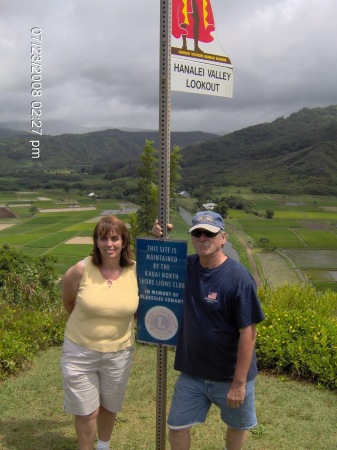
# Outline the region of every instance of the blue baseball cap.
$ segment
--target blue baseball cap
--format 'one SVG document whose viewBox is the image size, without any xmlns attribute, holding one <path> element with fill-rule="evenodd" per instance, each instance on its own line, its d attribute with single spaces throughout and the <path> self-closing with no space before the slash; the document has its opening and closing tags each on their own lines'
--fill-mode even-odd
<svg viewBox="0 0 337 450">
<path fill-rule="evenodd" d="M 196 214 L 192 219 L 192 226 L 189 231 L 190 232 L 198 228 L 207 230 L 216 233 L 220 231 L 225 229 L 224 221 L 220 214 L 212 211 L 201 211 Z"/>
</svg>

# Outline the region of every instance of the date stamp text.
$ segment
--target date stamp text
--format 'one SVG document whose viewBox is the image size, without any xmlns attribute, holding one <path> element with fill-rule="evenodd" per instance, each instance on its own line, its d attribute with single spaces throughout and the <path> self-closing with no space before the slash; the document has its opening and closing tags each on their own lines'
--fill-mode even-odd
<svg viewBox="0 0 337 450">
<path fill-rule="evenodd" d="M 42 30 L 38 27 L 33 27 L 31 30 L 31 98 L 32 96 L 31 105 L 31 132 L 38 135 L 42 136 L 42 84 Z M 40 157 L 40 139 L 29 140 L 31 147 L 31 158 L 35 159 Z"/>
</svg>

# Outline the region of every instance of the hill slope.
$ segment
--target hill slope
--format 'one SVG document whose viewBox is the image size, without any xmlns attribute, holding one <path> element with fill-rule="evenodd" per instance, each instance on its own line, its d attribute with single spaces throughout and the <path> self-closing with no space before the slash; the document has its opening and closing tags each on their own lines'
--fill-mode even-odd
<svg viewBox="0 0 337 450">
<path fill-rule="evenodd" d="M 224 185 L 251 186 L 255 191 L 278 192 L 284 193 L 289 192 L 337 195 L 337 106 L 333 105 L 325 108 L 304 108 L 286 118 L 281 117 L 272 122 L 249 127 L 223 136 L 199 132 L 171 132 L 171 143 L 183 147 L 182 176 L 182 189 L 204 185 Z M 29 139 L 35 139 L 31 135 L 0 129 L 0 175 L 12 173 L 22 169 L 51 169 L 99 166 L 99 172 L 108 172 L 113 179 L 125 176 L 136 176 L 136 168 L 146 139 L 158 142 L 159 132 L 147 131 L 130 132 L 114 129 L 83 134 L 67 134 L 56 136 L 40 136 L 40 159 L 32 159 Z"/>
<path fill-rule="evenodd" d="M 337 106 L 331 106 L 326 108 L 303 109 L 296 113 L 291 114 L 287 119 L 280 118 L 271 123 L 249 127 L 209 141 L 185 147 L 183 153 L 183 176 L 185 187 L 195 186 L 200 184 L 239 185 L 251 185 L 256 190 L 263 190 L 273 192 L 287 192 L 295 188 L 308 193 L 337 193 Z"/>
<path fill-rule="evenodd" d="M 31 160 L 31 145 L 30 140 L 39 140 L 40 156 L 38 161 L 41 168 L 50 169 L 67 168 L 80 165 L 106 164 L 111 161 L 137 159 L 143 150 L 146 139 L 158 142 L 160 133 L 152 131 L 129 132 L 116 129 L 79 134 L 66 134 L 55 136 L 46 135 L 42 136 L 2 129 L 0 131 L 0 156 L 1 162 L 0 175 L 13 170 L 13 162 L 16 170 L 38 164 L 36 160 Z M 171 143 L 183 147 L 192 143 L 203 141 L 214 138 L 216 134 L 197 132 L 171 132 Z"/>
</svg>

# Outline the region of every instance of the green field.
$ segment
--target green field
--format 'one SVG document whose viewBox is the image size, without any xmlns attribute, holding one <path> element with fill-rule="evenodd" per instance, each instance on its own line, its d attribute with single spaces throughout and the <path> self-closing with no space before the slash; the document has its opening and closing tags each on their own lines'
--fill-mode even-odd
<svg viewBox="0 0 337 450">
<path fill-rule="evenodd" d="M 247 235 L 247 239 L 258 261 L 264 276 L 271 285 L 282 284 L 285 279 L 289 282 L 296 280 L 300 283 L 304 281 L 311 283 L 319 289 L 328 289 L 337 290 L 335 272 L 337 268 L 337 197 L 309 196 L 257 195 L 245 192 L 243 196 L 253 204 L 253 209 L 259 211 L 259 217 L 241 212 L 229 212 L 233 224 Z M 264 219 L 264 213 L 268 208 L 274 211 L 273 219 Z M 282 250 L 276 256 L 275 252 L 276 249 Z M 272 253 L 267 257 L 266 252 Z"/>
<path fill-rule="evenodd" d="M 232 233 L 228 232 L 228 238 L 240 256 L 240 260 L 249 268 L 249 262 L 243 242 L 252 250 L 261 281 L 274 286 L 286 283 L 299 283 L 308 282 L 321 289 L 329 289 L 337 290 L 336 276 L 337 268 L 337 199 L 332 197 L 308 196 L 291 197 L 280 195 L 264 195 L 252 193 L 246 188 L 239 189 L 223 188 L 222 193 L 242 196 L 251 202 L 253 211 L 258 211 L 258 215 L 249 214 L 242 210 L 229 210 L 226 221 L 235 228 L 241 237 L 240 239 Z M 8 244 L 33 256 L 52 255 L 57 258 L 56 266 L 61 276 L 71 264 L 73 264 L 90 253 L 92 248 L 91 244 L 67 244 L 71 238 L 91 237 L 96 222 L 105 210 L 122 210 L 123 200 L 91 199 L 86 196 L 66 194 L 62 190 L 51 192 L 47 191 L 35 192 L 0 192 L 0 205 L 16 205 L 10 208 L 18 216 L 14 219 L 0 218 L 0 244 Z M 171 219 L 176 225 L 171 237 L 185 240 L 187 228 L 173 211 Z M 189 210 L 195 208 L 195 201 L 191 198 L 178 200 L 180 205 Z M 31 204 L 42 209 L 55 208 L 56 212 L 40 212 L 32 217 Z M 85 207 L 96 206 L 94 210 L 80 211 L 79 208 L 69 207 L 64 213 L 62 209 L 74 204 Z M 265 219 L 264 214 L 267 208 L 274 211 L 273 219 Z M 124 214 L 117 215 L 127 222 L 128 216 Z M 10 227 L 2 229 L 6 224 L 15 224 Z M 189 252 L 193 251 L 189 245 Z"/>
<path fill-rule="evenodd" d="M 218 192 L 222 195 L 239 195 L 252 203 L 252 209 L 257 211 L 259 215 L 249 214 L 242 210 L 230 210 L 226 221 L 234 226 L 240 233 L 254 254 L 262 282 L 266 281 L 273 286 L 285 283 L 298 283 L 309 282 L 319 289 L 328 289 L 337 290 L 336 276 L 337 266 L 337 197 L 309 196 L 264 195 L 251 193 L 245 188 L 240 189 L 227 187 Z M 242 261 L 242 248 L 238 247 L 237 239 L 231 239 L 231 232 L 227 237 L 233 241 L 234 245 L 238 250 Z M 274 215 L 272 219 L 265 219 L 264 214 L 267 209 L 274 210 Z M 276 253 L 277 248 L 282 251 Z"/>
</svg>

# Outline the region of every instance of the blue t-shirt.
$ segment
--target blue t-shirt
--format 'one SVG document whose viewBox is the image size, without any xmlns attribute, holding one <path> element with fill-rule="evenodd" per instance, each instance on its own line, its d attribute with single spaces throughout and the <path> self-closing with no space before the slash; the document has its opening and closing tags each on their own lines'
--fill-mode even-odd
<svg viewBox="0 0 337 450">
<path fill-rule="evenodd" d="M 187 269 L 182 322 L 180 327 L 175 359 L 175 369 L 191 376 L 214 381 L 229 381 L 233 379 L 236 364 L 239 335 L 239 329 L 258 323 L 265 319 L 256 291 L 256 284 L 252 276 L 242 264 L 230 258 L 214 269 L 203 269 L 196 254 L 187 257 Z M 253 379 L 257 373 L 255 350 L 246 381 Z"/>
</svg>

